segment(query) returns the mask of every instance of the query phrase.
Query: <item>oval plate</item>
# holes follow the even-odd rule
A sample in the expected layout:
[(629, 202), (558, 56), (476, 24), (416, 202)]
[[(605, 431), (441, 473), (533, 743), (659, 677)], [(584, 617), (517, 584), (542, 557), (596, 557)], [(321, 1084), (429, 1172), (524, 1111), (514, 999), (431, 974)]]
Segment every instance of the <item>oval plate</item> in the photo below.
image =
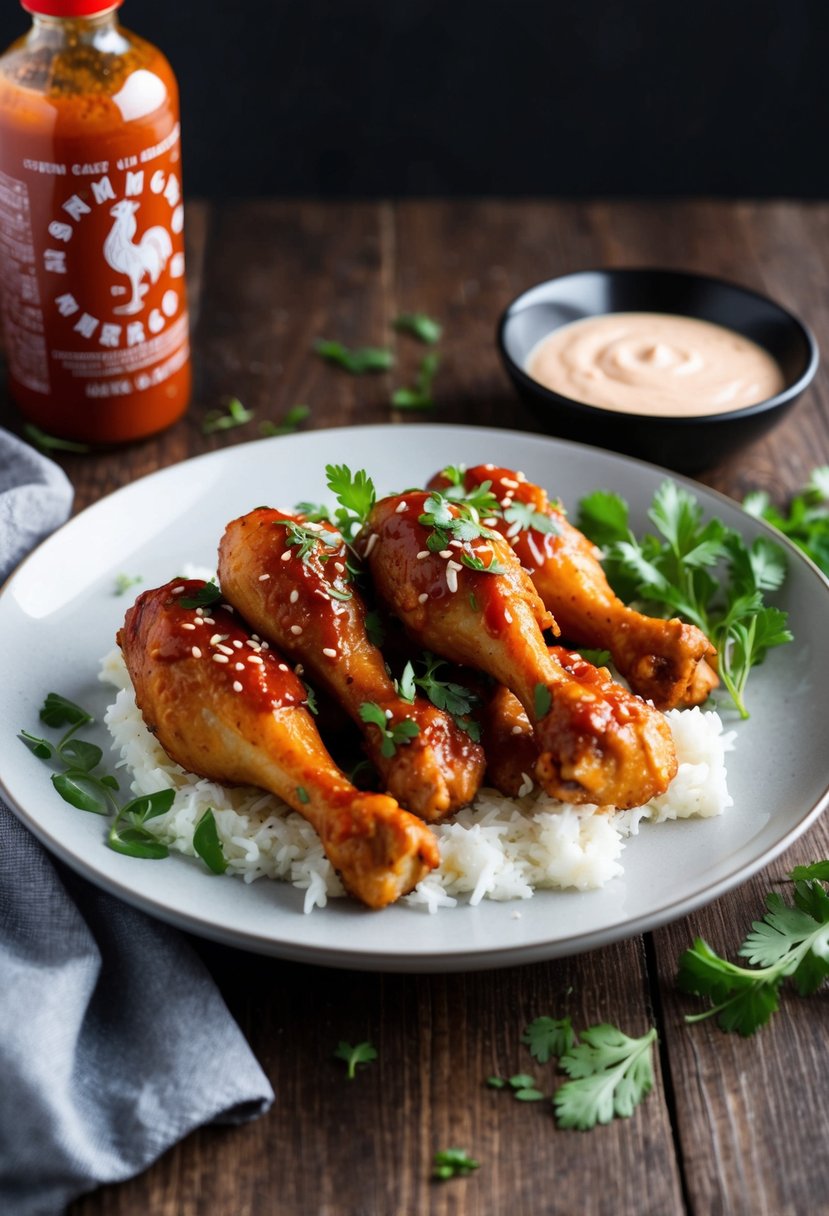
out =
[[(396, 906), (377, 913), (343, 899), (303, 916), (303, 891), (264, 878), (252, 884), (211, 876), (201, 862), (174, 855), (161, 863), (127, 858), (106, 848), (103, 820), (65, 805), (49, 784), (49, 769), (13, 738), (21, 728), (39, 733), (38, 710), (48, 690), (59, 692), (102, 716), (109, 694), (97, 679), (100, 658), (110, 649), (130, 598), (113, 594), (118, 573), (141, 574), (143, 587), (159, 586), (189, 561), (214, 568), (217, 543), (226, 521), (264, 502), (290, 507), (299, 500), (330, 501), (323, 470), (327, 462), (368, 469), (380, 494), (423, 482), (444, 464), (494, 462), (523, 471), (574, 512), (579, 498), (596, 487), (616, 491), (629, 501), (634, 531), (647, 526), (646, 508), (666, 471), (596, 449), (528, 434), (478, 428), (426, 426), (346, 428), (259, 441), (202, 456), (148, 476), (90, 507), (43, 543), (12, 576), (0, 595), (0, 728), (7, 741), (0, 790), (21, 819), (50, 850), (91, 881), (146, 911), (189, 931), (241, 948), (313, 963), (375, 970), (448, 971), (515, 965), (584, 951), (656, 927), (718, 897), (766, 864), (808, 827), (829, 800), (825, 724), (829, 717), (829, 582), (790, 545), (789, 578), (777, 602), (789, 610), (795, 642), (772, 652), (749, 682), (750, 721), (736, 724), (736, 714), (724, 713), (726, 724), (737, 728), (737, 750), (729, 758), (729, 788), (736, 804), (719, 819), (646, 824), (623, 853), (624, 876), (596, 892), (539, 892), (530, 900), (456, 907), (430, 915), (421, 908)], [(769, 530), (722, 496), (687, 481), (706, 509), (750, 539)], [(90, 734), (105, 744), (101, 727)]]

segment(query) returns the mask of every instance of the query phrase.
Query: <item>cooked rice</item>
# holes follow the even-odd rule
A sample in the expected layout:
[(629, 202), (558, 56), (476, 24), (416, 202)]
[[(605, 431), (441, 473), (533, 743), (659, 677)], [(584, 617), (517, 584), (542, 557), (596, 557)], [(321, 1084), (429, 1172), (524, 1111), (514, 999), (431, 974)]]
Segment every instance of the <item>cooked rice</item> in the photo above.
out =
[[(472, 906), (482, 900), (529, 899), (537, 888), (595, 890), (624, 872), (619, 859), (628, 836), (637, 834), (640, 822), (719, 815), (733, 803), (726, 786), (725, 753), (733, 747), (733, 732), (725, 733), (718, 713), (696, 709), (668, 712), (680, 767), (667, 793), (634, 810), (610, 813), (591, 807), (561, 803), (535, 788), (512, 800), (487, 787), (449, 822), (433, 828), (440, 844), (441, 864), (405, 900), (431, 912), (457, 905), (459, 896)], [(177, 791), (171, 811), (148, 822), (147, 826), (172, 849), (194, 857), (193, 832), (204, 811), (212, 807), (229, 873), (251, 882), (263, 876), (286, 881), (305, 891), (304, 912), (326, 905), (328, 898), (345, 894), (312, 826), (277, 797), (249, 787), (226, 788), (187, 772), (170, 760), (143, 722), (120, 651), (115, 650), (103, 661), (101, 679), (119, 690), (104, 719), (120, 756), (119, 766), (131, 773), (131, 789), (136, 796), (171, 787)]]

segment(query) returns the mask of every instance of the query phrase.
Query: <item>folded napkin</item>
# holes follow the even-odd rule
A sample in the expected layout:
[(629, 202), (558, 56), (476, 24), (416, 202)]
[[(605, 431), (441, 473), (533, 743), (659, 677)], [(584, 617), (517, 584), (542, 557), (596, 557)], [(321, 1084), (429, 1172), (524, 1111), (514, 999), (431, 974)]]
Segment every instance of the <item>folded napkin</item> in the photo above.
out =
[[(52, 858), (0, 801), (0, 1212), (15, 1216), (57, 1216), (73, 1198), (104, 1182), (120, 1181), (137, 1173), (188, 1132), (205, 1123), (241, 1123), (266, 1111), (274, 1098), (272, 1089), (203, 964), (181, 934), (91, 886)], [(72, 488), (58, 466), (0, 429), (0, 581), (29, 548), (66, 519), (71, 505)]]

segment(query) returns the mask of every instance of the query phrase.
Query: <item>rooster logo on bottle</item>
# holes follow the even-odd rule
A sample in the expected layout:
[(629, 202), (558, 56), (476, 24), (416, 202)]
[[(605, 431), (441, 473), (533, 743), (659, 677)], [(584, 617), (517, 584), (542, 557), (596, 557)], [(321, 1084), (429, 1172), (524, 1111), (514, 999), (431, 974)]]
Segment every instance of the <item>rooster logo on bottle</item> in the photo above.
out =
[(107, 264), (118, 273), (126, 276), (130, 283), (131, 295), (129, 301), (113, 309), (114, 313), (122, 315), (134, 315), (144, 308), (144, 297), (149, 289), (149, 284), (141, 282), (147, 275), (153, 284), (158, 281), (172, 253), (172, 242), (168, 231), (163, 226), (154, 226), (145, 231), (139, 241), (135, 241), (137, 226), (135, 215), (141, 204), (130, 199), (122, 199), (109, 210), (115, 221), (104, 242), (103, 251)]

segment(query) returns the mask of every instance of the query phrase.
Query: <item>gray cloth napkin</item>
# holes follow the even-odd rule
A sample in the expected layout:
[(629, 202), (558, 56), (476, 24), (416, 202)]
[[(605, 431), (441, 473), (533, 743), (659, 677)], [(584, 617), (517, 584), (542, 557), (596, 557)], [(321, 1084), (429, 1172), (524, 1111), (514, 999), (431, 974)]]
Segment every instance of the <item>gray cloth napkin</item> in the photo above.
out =
[[(190, 1131), (205, 1123), (240, 1123), (267, 1111), (275, 1095), (206, 969), (183, 935), (100, 891), (52, 859), (0, 801), (0, 1212), (12, 1216), (57, 1216), (73, 1198), (102, 1183), (122, 1180), (139, 1172)], [(58, 466), (0, 429), (0, 580), (31, 547), (66, 519), (71, 505), (72, 488)]]

